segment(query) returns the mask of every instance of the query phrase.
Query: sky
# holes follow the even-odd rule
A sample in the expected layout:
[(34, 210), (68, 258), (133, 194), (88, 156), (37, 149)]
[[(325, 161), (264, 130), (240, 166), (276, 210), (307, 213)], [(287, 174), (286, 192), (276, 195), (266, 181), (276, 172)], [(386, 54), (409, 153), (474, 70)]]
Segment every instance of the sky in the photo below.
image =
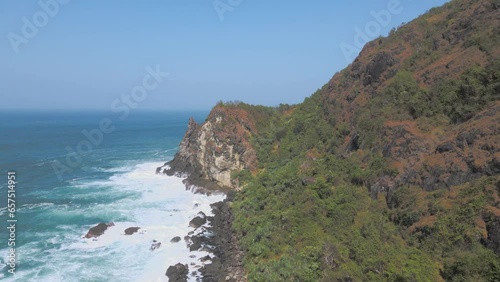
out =
[(253, 104), (273, 106), (283, 103), (295, 104), (301, 102), (327, 82), (333, 75), (351, 63), (366, 41), (387, 35), (391, 28), (410, 21), (433, 7), (445, 4), (445, 0), (362, 0), (344, 1), (322, 0), (151, 0), (147, 1), (113, 0), (50, 0), (28, 1), (6, 0), (0, 3), (0, 109), (55, 109), (78, 110), (88, 109), (105, 110), (125, 104), (139, 109), (200, 110), (210, 109), (218, 101), (238, 100)]

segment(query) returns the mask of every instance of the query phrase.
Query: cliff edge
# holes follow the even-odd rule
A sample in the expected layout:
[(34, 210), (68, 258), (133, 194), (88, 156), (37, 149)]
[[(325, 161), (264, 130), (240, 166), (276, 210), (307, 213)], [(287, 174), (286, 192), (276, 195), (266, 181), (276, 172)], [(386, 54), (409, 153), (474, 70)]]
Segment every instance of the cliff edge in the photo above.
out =
[(198, 124), (194, 119), (190, 118), (187, 131), (180, 144), (179, 149), (174, 158), (162, 172), (168, 175), (174, 175), (186, 177), (187, 185), (206, 186), (212, 183), (224, 188), (239, 189), (239, 183), (231, 177), (232, 172), (244, 170), (255, 170), (257, 163), (256, 153), (249, 140), (252, 135), (256, 133), (255, 120), (249, 112), (234, 104), (226, 105), (219, 103), (210, 113), (204, 123)]

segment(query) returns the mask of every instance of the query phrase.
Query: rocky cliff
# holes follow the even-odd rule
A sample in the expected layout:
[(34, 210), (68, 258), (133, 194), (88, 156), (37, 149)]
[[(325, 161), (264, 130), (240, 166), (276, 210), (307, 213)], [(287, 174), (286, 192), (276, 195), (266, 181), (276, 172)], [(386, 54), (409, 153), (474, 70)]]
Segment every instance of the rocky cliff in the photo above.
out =
[(210, 181), (221, 187), (239, 189), (239, 183), (230, 177), (233, 172), (244, 170), (254, 170), (257, 165), (256, 153), (249, 141), (250, 137), (257, 132), (254, 119), (247, 111), (234, 105), (226, 105), (220, 104), (212, 110), (204, 123), (198, 124), (191, 117), (185, 135), (173, 160), (169, 162), (163, 172), (169, 175), (187, 176), (188, 185), (207, 185)]

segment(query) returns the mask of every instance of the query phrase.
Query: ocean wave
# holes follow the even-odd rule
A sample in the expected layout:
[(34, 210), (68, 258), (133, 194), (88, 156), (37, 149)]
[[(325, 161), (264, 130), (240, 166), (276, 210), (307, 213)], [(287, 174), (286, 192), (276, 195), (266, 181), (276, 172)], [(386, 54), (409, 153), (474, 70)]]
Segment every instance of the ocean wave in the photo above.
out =
[[(170, 243), (171, 238), (178, 236), (182, 238), (189, 232), (195, 230), (187, 223), (201, 211), (208, 215), (212, 215), (210, 204), (225, 199), (223, 194), (209, 196), (188, 192), (180, 178), (154, 174), (157, 166), (163, 166), (163, 162), (148, 162), (125, 166), (108, 169), (112, 175), (107, 179), (98, 180), (76, 179), (66, 187), (55, 189), (52, 195), (66, 199), (72, 203), (61, 205), (48, 202), (22, 205), (19, 209), (32, 210), (40, 210), (33, 218), (50, 226), (50, 222), (58, 224), (44, 232), (31, 232), (30, 242), (18, 248), (18, 252), (23, 255), (23, 267), (16, 275), (17, 281), (74, 281), (76, 277), (85, 277), (85, 280), (123, 280), (125, 270), (129, 281), (166, 281), (165, 271), (168, 266), (179, 262), (190, 265), (190, 273), (199, 269), (202, 264), (198, 259), (209, 253), (199, 251), (190, 253), (184, 242)], [(112, 221), (116, 224), (95, 240), (83, 238), (90, 228), (101, 222)], [(123, 235), (126, 228), (136, 226), (141, 227), (140, 232), (130, 235)], [(153, 252), (150, 249), (153, 239), (162, 243), (161, 247)], [(31, 264), (35, 270), (27, 269)]]
[(28, 204), (24, 204), (20, 206), (17, 208), (17, 212), (23, 212), (26, 210), (40, 209), (44, 209), (55, 206), (54, 205), (54, 203), (46, 202), (44, 202), (42, 203)]

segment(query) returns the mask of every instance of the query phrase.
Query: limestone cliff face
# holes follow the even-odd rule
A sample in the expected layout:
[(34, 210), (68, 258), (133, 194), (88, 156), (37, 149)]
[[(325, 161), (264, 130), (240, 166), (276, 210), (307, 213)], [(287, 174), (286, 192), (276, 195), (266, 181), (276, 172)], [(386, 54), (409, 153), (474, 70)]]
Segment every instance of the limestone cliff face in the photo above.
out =
[(192, 183), (197, 184), (204, 180), (213, 182), (222, 187), (231, 188), (239, 188), (239, 184), (231, 180), (231, 172), (245, 169), (252, 170), (256, 168), (257, 162), (256, 154), (249, 141), (250, 136), (256, 132), (256, 128), (251, 116), (244, 110), (235, 106), (228, 106), (218, 105), (212, 110), (207, 119), (203, 124), (197, 124), (192, 117), (189, 121), (188, 128), (184, 137), (180, 144), (179, 149), (173, 160), (168, 163), (168, 168), (164, 170), (164, 173), (171, 175), (185, 176)]

